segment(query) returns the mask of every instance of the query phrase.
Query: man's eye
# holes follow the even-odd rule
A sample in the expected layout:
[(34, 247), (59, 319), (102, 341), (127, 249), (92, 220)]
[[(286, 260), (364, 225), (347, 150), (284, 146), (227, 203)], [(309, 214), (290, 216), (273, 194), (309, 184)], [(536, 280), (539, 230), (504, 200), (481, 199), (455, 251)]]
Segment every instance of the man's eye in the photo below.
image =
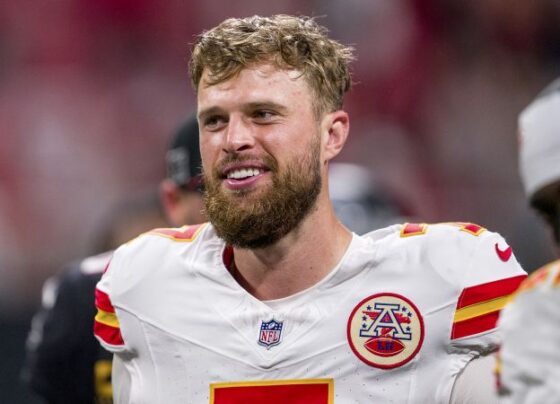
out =
[(209, 130), (214, 130), (218, 129), (225, 123), (225, 119), (222, 117), (216, 116), (212, 116), (207, 118), (204, 120), (204, 126)]
[(268, 120), (272, 119), (275, 115), (272, 111), (264, 110), (259, 110), (254, 113), (254, 117), (259, 120)]

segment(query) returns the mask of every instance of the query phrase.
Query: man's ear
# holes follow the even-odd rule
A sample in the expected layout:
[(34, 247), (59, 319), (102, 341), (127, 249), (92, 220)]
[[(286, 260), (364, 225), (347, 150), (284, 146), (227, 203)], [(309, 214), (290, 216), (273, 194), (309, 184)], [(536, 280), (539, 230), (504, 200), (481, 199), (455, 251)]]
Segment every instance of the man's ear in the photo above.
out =
[(346, 142), (349, 132), (349, 115), (345, 111), (339, 110), (334, 112), (327, 114), (324, 121), (325, 125), (325, 128), (324, 132), (326, 136), (326, 141), (323, 145), (324, 155), (325, 160), (329, 161), (341, 152)]
[(167, 178), (161, 181), (159, 187), (159, 194), (160, 200), (164, 210), (166, 217), (172, 216), (174, 211), (180, 200), (180, 191), (178, 187), (173, 180)]

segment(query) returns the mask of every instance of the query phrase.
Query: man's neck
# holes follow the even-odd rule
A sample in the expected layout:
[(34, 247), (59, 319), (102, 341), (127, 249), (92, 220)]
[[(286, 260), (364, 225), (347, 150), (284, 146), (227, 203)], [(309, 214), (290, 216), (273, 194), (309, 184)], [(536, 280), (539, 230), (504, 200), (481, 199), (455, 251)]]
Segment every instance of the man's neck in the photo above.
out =
[(289, 296), (313, 286), (331, 272), (345, 253), (351, 240), (352, 235), (337, 219), (330, 203), (318, 203), (317, 208), (309, 215), (303, 221), (299, 226), (272, 246), (261, 249), (252, 250), (246, 249), (234, 249), (234, 275), (239, 283), (250, 293), (261, 300), (272, 300)]

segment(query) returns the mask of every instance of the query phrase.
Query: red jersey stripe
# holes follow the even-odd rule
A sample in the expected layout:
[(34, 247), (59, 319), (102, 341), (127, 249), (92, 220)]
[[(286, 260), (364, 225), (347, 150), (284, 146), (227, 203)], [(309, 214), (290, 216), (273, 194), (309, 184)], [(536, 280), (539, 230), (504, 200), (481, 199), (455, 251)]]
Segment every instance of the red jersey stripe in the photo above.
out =
[(106, 312), (113, 313), (115, 312), (114, 308), (112, 304), (108, 295), (100, 290), (96, 288), (95, 291), (95, 303), (96, 307)]
[(400, 234), (401, 237), (406, 237), (418, 235), (425, 234), (427, 230), (427, 225), (423, 223), (417, 224), (419, 223), (406, 223), (403, 227)]
[(469, 233), (476, 236), (480, 235), (480, 234), (486, 230), (485, 228), (476, 224), (470, 223), (463, 223), (461, 227), (461, 230)]
[(454, 323), (452, 329), (451, 335), (451, 339), (456, 339), (465, 337), (477, 334), (494, 329), (496, 326), (499, 317), (500, 311), (495, 311), (490, 313), (463, 321)]
[(160, 228), (152, 230), (147, 234), (159, 235), (170, 238), (179, 241), (193, 241), (196, 237), (204, 225), (203, 223), (198, 225), (194, 225), (184, 226), (180, 228)]
[(94, 334), (107, 344), (116, 346), (120, 345), (124, 345), (124, 341), (119, 328), (112, 327), (94, 320)]
[(526, 275), (520, 275), (518, 276), (504, 279), (491, 282), (470, 287), (464, 289), (458, 301), (457, 308), (458, 309), (485, 301), (505, 296), (514, 292), (526, 277)]
[(281, 380), (272, 382), (268, 386), (265, 380), (263, 383), (234, 383), (223, 385), (211, 385), (211, 391), (210, 404), (246, 404), (257, 403), (278, 404), (291, 403), (322, 404), (329, 404), (333, 403), (333, 388), (332, 381), (325, 382), (291, 383), (288, 380), (284, 385)]

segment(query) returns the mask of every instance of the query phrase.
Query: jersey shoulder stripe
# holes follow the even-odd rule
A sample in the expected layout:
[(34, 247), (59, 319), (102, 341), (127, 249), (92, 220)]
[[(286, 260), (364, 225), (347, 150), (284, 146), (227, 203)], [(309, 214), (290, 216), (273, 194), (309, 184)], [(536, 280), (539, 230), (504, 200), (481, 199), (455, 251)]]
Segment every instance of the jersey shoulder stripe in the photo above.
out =
[(459, 298), (457, 305), (457, 309), (461, 309), (486, 301), (503, 297), (508, 295), (515, 291), (519, 285), (526, 277), (526, 275), (519, 275), (517, 276), (498, 280), (486, 283), (465, 288)]
[(97, 322), (97, 315), (94, 324), (94, 334), (101, 343), (111, 351), (124, 346), (124, 341), (120, 332), (120, 328), (113, 327), (98, 321)]
[(482, 234), (487, 229), (483, 227), (473, 223), (465, 222), (445, 222), (441, 223), (436, 223), (432, 224), (422, 223), (404, 223), (401, 228), (400, 237), (407, 237), (421, 235), (426, 234), (430, 226), (452, 226), (458, 229), (458, 230), (466, 232), (474, 236), (478, 236)]
[[(458, 297), (455, 309), (451, 314), (452, 327), (450, 338), (454, 340), (488, 332), (495, 329), (500, 313), (522, 281), (526, 278), (526, 274), (513, 256), (512, 250), (498, 233), (492, 232), (481, 226), (470, 222), (446, 222), (433, 224), (419, 223), (406, 223), (401, 226), (399, 236), (406, 244), (415, 245), (421, 257), (429, 254), (434, 269), (449, 282), (458, 286)], [(414, 251), (412, 247), (407, 251)]]
[(206, 224), (205, 222), (204, 224), (192, 225), (186, 225), (179, 228), (159, 228), (151, 230), (146, 234), (151, 235), (165, 237), (175, 241), (184, 242), (190, 242), (194, 241)]
[(427, 230), (428, 226), (427, 224), (423, 223), (405, 223), (402, 227), (400, 234), (400, 237), (408, 237), (420, 235), (425, 234)]
[(95, 290), (95, 304), (97, 308), (110, 313), (114, 313), (115, 311), (113, 306), (108, 295), (99, 289), (97, 287)]
[(115, 348), (124, 346), (124, 341), (121, 334), (119, 322), (113, 306), (108, 295), (102, 291), (96, 288), (95, 293), (95, 304), (97, 309), (97, 313), (94, 320), (94, 334), (104, 346), (108, 346), (109, 348)]
[(461, 338), (481, 333), (495, 328), (500, 312), (510, 299), (521, 283), (526, 278), (525, 274), (469, 287), (464, 289), (459, 298), (456, 308), (451, 335), (451, 339)]
[(479, 236), (481, 234), (487, 229), (483, 227), (474, 223), (466, 222), (456, 222), (454, 223), (449, 223), (451, 224), (459, 227), (461, 231), (463, 231), (475, 236)]

